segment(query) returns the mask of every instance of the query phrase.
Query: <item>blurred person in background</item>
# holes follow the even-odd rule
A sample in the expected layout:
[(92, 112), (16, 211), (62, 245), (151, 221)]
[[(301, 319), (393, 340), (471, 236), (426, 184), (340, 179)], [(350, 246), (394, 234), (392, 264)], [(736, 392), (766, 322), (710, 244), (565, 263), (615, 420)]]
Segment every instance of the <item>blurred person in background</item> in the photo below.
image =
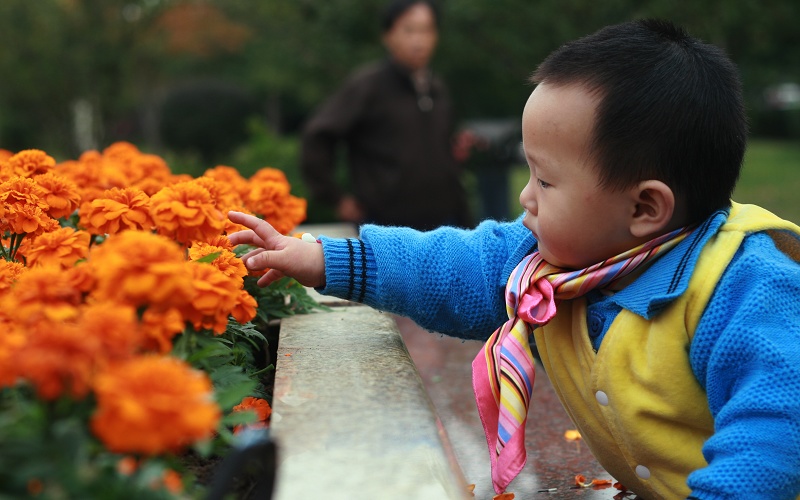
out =
[[(431, 72), (429, 65), (437, 44), (441, 13), (433, 1), (394, 0), (385, 7), (381, 21), (382, 41), (387, 51), (387, 58), (356, 70), (336, 92), (326, 100), (306, 124), (302, 137), (301, 172), (314, 200), (333, 207), (339, 220), (362, 224), (401, 225), (425, 231), (444, 225), (471, 226), (466, 192), (462, 183), (460, 167), (453, 155), (454, 116), (452, 104), (445, 84)], [(347, 153), (347, 188), (337, 183), (337, 149), (345, 145)]]

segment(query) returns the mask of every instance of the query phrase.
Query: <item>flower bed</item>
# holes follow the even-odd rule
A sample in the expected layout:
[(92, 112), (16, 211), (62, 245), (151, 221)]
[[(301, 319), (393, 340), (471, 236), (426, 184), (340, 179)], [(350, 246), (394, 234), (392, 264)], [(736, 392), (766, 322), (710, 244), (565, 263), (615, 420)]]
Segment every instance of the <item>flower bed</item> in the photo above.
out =
[(274, 319), (320, 307), (292, 280), (284, 279), (260, 289), (239, 258), (247, 249), (232, 247), (225, 235), (243, 228), (227, 221), (226, 211), (237, 210), (261, 216), (286, 235), (305, 219), (306, 201), (293, 195), (282, 171), (266, 167), (245, 180), (233, 166), (215, 166), (197, 178), (173, 174), (161, 157), (143, 153), (129, 143), (115, 143), (103, 151), (85, 152), (79, 159), (58, 163), (43, 151), (0, 152), (0, 324), (0, 496), (42, 496), (56, 498), (193, 498), (205, 495), (205, 465), (227, 455), (243, 426), (265, 426), (269, 416), (270, 382), (274, 369), (269, 358), (268, 326)]

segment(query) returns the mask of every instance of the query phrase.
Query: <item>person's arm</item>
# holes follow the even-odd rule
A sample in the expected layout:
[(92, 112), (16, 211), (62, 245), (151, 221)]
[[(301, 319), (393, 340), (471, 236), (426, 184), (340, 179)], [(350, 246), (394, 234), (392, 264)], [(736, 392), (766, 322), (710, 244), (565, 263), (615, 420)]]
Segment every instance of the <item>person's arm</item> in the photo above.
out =
[(241, 257), (247, 268), (256, 271), (270, 269), (257, 283), (263, 287), (283, 276), (289, 276), (306, 286), (318, 288), (321, 293), (364, 303), (378, 309), (410, 317), (426, 329), (464, 338), (485, 339), (506, 319), (504, 289), (508, 277), (515, 266), (534, 245), (535, 240), (519, 220), (509, 223), (486, 221), (473, 230), (467, 230), (445, 227), (429, 232), (420, 232), (412, 229), (369, 225), (362, 227), (361, 238), (337, 239), (320, 236), (321, 245), (282, 235), (262, 219), (238, 212), (228, 212), (230, 220), (250, 228), (227, 236), (233, 245), (245, 244), (259, 247)]
[(506, 320), (504, 290), (508, 277), (515, 266), (536, 242), (519, 220), (511, 223), (485, 222), (471, 230), (443, 227), (433, 231), (421, 232), (413, 229), (364, 225), (359, 239), (338, 240), (321, 237), (325, 256), (326, 284), (319, 292), (367, 304), (377, 309), (409, 317), (425, 329), (467, 339), (486, 339), (499, 324)]
[(313, 198), (336, 208), (345, 195), (336, 181), (337, 149), (354, 127), (368, 100), (368, 87), (356, 78), (352, 78), (327, 99), (307, 123), (304, 128), (301, 139), (300, 168), (304, 181), (308, 187)]
[(731, 498), (794, 499), (800, 492), (800, 265), (776, 249), (766, 233), (748, 237), (721, 280), (695, 333), (690, 351), (691, 367), (706, 391), (716, 430), (704, 445), (703, 453), (709, 466), (692, 473), (687, 480), (694, 499)]

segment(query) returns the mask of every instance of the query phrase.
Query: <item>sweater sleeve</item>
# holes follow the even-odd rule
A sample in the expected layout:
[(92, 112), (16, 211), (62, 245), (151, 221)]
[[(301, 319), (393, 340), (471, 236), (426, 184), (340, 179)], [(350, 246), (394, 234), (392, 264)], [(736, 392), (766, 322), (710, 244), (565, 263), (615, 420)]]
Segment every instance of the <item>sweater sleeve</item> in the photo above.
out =
[(503, 223), (485, 221), (473, 230), (444, 227), (428, 232), (396, 227), (364, 226), (359, 239), (333, 239), (321, 237), (326, 262), (326, 287), (319, 292), (364, 303), (377, 309), (409, 317), (425, 329), (467, 339), (486, 339), (498, 325), (505, 321), (504, 288), (509, 275), (519, 261), (534, 246), (535, 241), (529, 231), (518, 221)]
[(723, 276), (697, 328), (691, 345), (690, 357), (694, 373), (707, 392), (710, 410), (715, 422), (715, 432), (704, 445), (703, 452), (708, 466), (691, 474), (687, 480), (694, 497), (704, 499), (733, 498), (794, 499), (800, 494), (800, 265), (776, 249), (771, 238), (765, 234), (756, 234), (747, 238)]

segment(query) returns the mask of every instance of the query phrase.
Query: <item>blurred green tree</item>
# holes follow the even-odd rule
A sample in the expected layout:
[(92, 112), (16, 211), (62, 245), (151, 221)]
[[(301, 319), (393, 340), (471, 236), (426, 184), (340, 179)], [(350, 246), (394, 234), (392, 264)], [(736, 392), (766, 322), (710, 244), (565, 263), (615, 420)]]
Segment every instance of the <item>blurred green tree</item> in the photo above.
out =
[[(189, 81), (214, 79), (238, 86), (256, 99), (256, 111), (276, 134), (295, 134), (313, 107), (320, 103), (354, 67), (382, 56), (378, 19), (383, 0), (266, 0), (64, 0), (3, 0), (0, 4), (0, 148), (15, 149), (38, 147), (59, 155), (73, 155), (91, 145), (101, 147), (114, 140), (128, 139), (149, 150), (163, 148), (159, 127), (161, 103), (172, 87)], [(769, 84), (800, 79), (800, 32), (795, 25), (800, 16), (800, 4), (794, 0), (715, 0), (677, 3), (671, 0), (608, 0), (602, 3), (579, 0), (442, 0), (443, 19), (440, 46), (433, 64), (449, 82), (462, 119), (517, 116), (530, 88), (526, 79), (541, 59), (558, 45), (606, 25), (640, 17), (664, 17), (686, 26), (694, 35), (724, 47), (741, 68), (750, 110), (759, 111), (762, 89)]]

